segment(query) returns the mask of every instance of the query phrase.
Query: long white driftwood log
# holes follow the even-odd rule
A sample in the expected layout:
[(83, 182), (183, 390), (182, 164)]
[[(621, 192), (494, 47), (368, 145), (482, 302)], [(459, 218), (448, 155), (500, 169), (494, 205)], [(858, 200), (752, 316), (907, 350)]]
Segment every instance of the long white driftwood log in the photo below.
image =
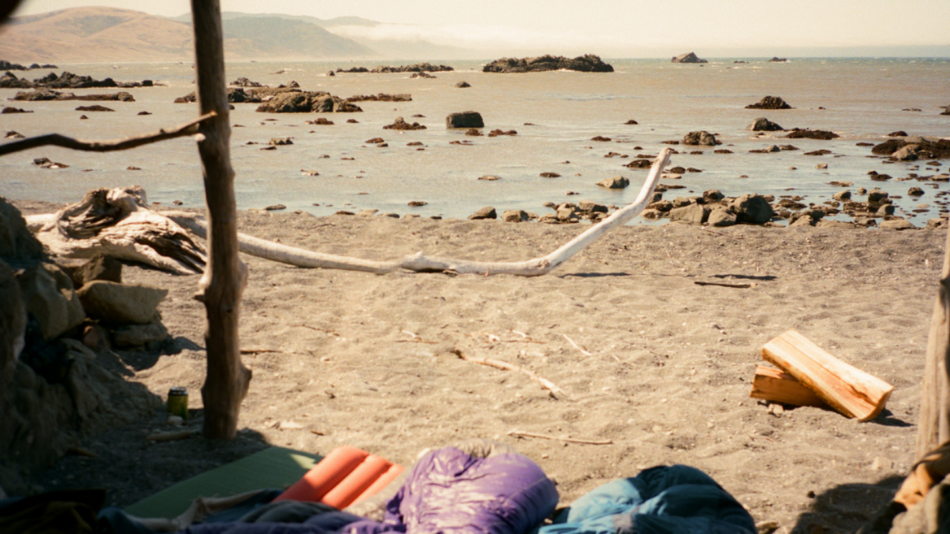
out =
[[(669, 163), (671, 150), (665, 147), (659, 153), (636, 199), (601, 222), (592, 226), (572, 240), (546, 256), (520, 262), (487, 262), (425, 257), (422, 252), (394, 261), (376, 261), (314, 252), (267, 241), (243, 234), (238, 234), (240, 252), (300, 267), (354, 270), (383, 274), (399, 269), (421, 272), (446, 272), (463, 274), (474, 273), (486, 275), (505, 274), (523, 276), (541, 276), (553, 270), (611, 230), (624, 224), (641, 213), (650, 202), (662, 171)], [(163, 214), (201, 237), (206, 239), (206, 228), (203, 222), (196, 219), (194, 214), (182, 212), (163, 212)]]

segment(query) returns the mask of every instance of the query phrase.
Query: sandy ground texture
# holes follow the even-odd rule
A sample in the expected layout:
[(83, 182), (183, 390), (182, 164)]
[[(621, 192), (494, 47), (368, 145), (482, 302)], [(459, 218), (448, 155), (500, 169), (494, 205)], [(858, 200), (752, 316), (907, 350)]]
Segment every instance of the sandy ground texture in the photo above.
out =
[[(713, 230), (670, 223), (660, 227), (624, 227), (608, 235), (548, 276), (534, 278), (397, 272), (385, 275), (304, 269), (244, 256), (250, 273), (240, 319), (244, 363), (254, 371), (250, 391), (242, 407), (238, 440), (224, 444), (196, 438), (150, 445), (143, 433), (163, 427), (162, 416), (87, 439), (83, 445), (99, 457), (67, 457), (34, 478), (35, 490), (91, 485), (110, 488), (110, 503), (123, 506), (196, 474), (274, 444), (323, 454), (346, 443), (408, 465), (421, 450), (472, 437), (500, 439), (533, 459), (556, 481), (563, 505), (603, 483), (660, 464), (684, 463), (705, 470), (749, 509), (756, 521), (777, 521), (780, 532), (851, 532), (890, 497), (912, 462), (928, 328), (946, 232), (737, 227)], [(388, 260), (422, 250), (434, 255), (485, 260), (522, 260), (546, 254), (584, 229), (580, 225), (558, 226), (522, 223), (245, 212), (239, 214), (241, 232), (317, 251)], [(790, 409), (776, 416), (748, 394), (763, 343), (794, 328), (835, 356), (895, 386), (884, 415), (865, 424), (816, 408)], [(163, 287), (171, 292), (159, 309), (174, 340), (160, 353), (124, 352), (117, 369), (162, 397), (172, 385), (188, 387), (193, 410), (202, 407), (199, 391), (205, 372), (204, 307), (192, 298), (199, 277), (178, 276), (127, 265), (124, 281)], [(496, 369), (460, 359), (458, 352), (470, 358), (492, 358), (523, 367), (564, 390), (553, 396), (526, 373)], [(587, 444), (511, 435), (517, 431), (610, 443)], [(26, 214), (43, 211), (44, 206), (19, 204)], [(696, 284), (703, 281), (752, 286), (740, 288)]]

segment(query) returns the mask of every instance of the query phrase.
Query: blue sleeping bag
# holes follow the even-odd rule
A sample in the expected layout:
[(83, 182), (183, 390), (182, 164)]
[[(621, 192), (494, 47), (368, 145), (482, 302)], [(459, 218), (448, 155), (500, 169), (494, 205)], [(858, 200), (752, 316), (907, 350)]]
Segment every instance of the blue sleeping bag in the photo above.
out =
[(755, 534), (756, 530), (752, 517), (738, 502), (709, 476), (695, 468), (679, 465), (649, 468), (633, 478), (619, 479), (600, 486), (575, 501), (572, 506), (560, 514), (553, 524), (540, 528), (540, 534)]

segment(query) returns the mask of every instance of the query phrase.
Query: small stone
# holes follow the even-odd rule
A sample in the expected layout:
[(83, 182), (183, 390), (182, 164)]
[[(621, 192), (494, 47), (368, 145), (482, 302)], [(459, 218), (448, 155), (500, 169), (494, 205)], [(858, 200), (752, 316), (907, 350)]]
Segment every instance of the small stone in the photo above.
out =
[(523, 210), (505, 210), (502, 215), (502, 219), (507, 222), (521, 222), (529, 220), (529, 215)]
[(427, 205), (427, 201), (410, 201), (407, 206), (414, 207), (421, 207)]
[(497, 219), (497, 214), (495, 208), (489, 206), (480, 209), (468, 217), (468, 219), (472, 220), (493, 219)]
[(277, 204), (275, 205), (271, 205), (264, 208), (267, 211), (276, 211), (283, 210), (287, 208), (285, 205), (281, 204)]
[(770, 403), (768, 407), (768, 413), (776, 417), (781, 417), (784, 413), (784, 409), (782, 405), (777, 403)]
[(480, 177), (479, 176), (478, 180), (489, 181), (494, 181), (499, 180), (502, 178), (501, 177), (494, 175), (484, 175)]
[(603, 187), (610, 189), (621, 189), (626, 188), (629, 184), (629, 180), (622, 176), (616, 176), (614, 177), (605, 179), (598, 182), (597, 181), (597, 185)]

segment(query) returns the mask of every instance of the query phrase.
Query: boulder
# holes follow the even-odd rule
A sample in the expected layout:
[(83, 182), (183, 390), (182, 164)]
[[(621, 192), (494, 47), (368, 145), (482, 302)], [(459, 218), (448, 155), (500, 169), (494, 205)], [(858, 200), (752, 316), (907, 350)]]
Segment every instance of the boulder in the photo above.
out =
[(690, 52), (673, 57), (671, 61), (673, 63), (688, 63), (693, 64), (708, 63), (708, 61), (704, 59), (699, 58), (694, 52)]
[(12, 380), (17, 361), (24, 344), (24, 334), (27, 323), (27, 312), (18, 282), (13, 269), (0, 259), (0, 302), (4, 303), (0, 308), (0, 392), (7, 391)]
[(828, 140), (838, 138), (839, 135), (829, 131), (820, 130), (802, 129), (794, 128), (789, 134), (784, 137), (789, 138), (806, 138), (820, 140)]
[(904, 230), (914, 229), (916, 228), (911, 222), (907, 220), (902, 218), (898, 217), (883, 221), (879, 225), (881, 229)]
[(125, 285), (107, 281), (100, 281), (96, 280), (85, 285), (77, 292), (83, 307), (90, 316), (111, 324), (147, 324), (152, 321), (159, 304), (167, 294), (168, 290), (135, 285)]
[(708, 226), (719, 227), (725, 227), (737, 224), (737, 218), (735, 214), (727, 208), (722, 206), (718, 206), (711, 211), (707, 219)]
[(86, 316), (81, 303), (75, 292), (71, 277), (55, 264), (47, 263), (40, 263), (24, 270), (18, 278), (21, 294), (27, 310), (34, 315), (39, 322), (40, 332), (45, 340), (51, 340), (82, 323)]
[(478, 210), (467, 218), (473, 220), (492, 219), (496, 219), (497, 215), (496, 210), (492, 207), (485, 207)]
[(160, 321), (156, 320), (148, 324), (143, 325), (135, 324), (118, 326), (113, 335), (113, 345), (119, 348), (138, 347), (162, 342), (169, 338), (168, 330)]
[(598, 72), (602, 73), (615, 71), (612, 66), (603, 62), (599, 56), (589, 54), (571, 59), (561, 56), (555, 56), (547, 55), (529, 58), (502, 58), (491, 62), (483, 67), (483, 72), (496, 73), (521, 73), (560, 70), (570, 70), (584, 72)]
[(851, 192), (848, 190), (844, 190), (833, 194), (832, 199), (840, 201), (846, 201), (851, 199)]
[(763, 118), (757, 118), (753, 123), (749, 125), (748, 129), (754, 131), (781, 131), (785, 129), (779, 125), (771, 121), (766, 118), (762, 117)]
[(0, 258), (11, 262), (39, 260), (43, 255), (43, 246), (27, 228), (26, 223), (18, 209), (8, 203), (6, 199), (0, 197)]
[(757, 103), (746, 106), (746, 109), (793, 109), (781, 97), (773, 96), (766, 96)]
[(703, 192), (702, 197), (706, 203), (712, 203), (717, 202), (723, 199), (724, 195), (721, 191), (717, 190), (708, 190)]
[(756, 194), (747, 194), (734, 199), (730, 205), (737, 218), (737, 223), (754, 224), (763, 224), (767, 222), (774, 216), (774, 212), (771, 206), (765, 198)]
[(918, 147), (917, 145), (907, 145), (897, 150), (892, 155), (891, 153), (890, 159), (898, 161), (914, 161), (918, 159), (916, 151)]
[(502, 215), (502, 219), (507, 222), (521, 222), (529, 220), (529, 215), (523, 210), (506, 210)]
[(95, 255), (78, 268), (72, 274), (72, 278), (75, 287), (80, 287), (94, 280), (103, 280), (117, 283), (121, 283), (122, 265), (116, 258), (99, 253)]
[(456, 88), (468, 88), (472, 86), (469, 83), (464, 81), (461, 81), (457, 83), (455, 85)]
[(717, 141), (714, 135), (704, 131), (694, 131), (685, 135), (682, 141), (682, 144), (687, 145), (715, 146), (723, 143)]
[(682, 207), (674, 208), (669, 212), (671, 221), (681, 221), (693, 224), (701, 224), (707, 221), (711, 211), (709, 207), (701, 204), (690, 204)]
[(484, 123), (482, 117), (477, 111), (466, 111), (464, 112), (458, 112), (449, 114), (446, 118), (446, 128), (484, 128)]
[(928, 137), (910, 136), (905, 138), (898, 138), (890, 139), (873, 147), (872, 153), (878, 155), (892, 156), (896, 152), (908, 146), (916, 146), (914, 151), (919, 159), (937, 159), (950, 158), (950, 139), (943, 139)]
[(621, 189), (626, 188), (629, 184), (629, 180), (622, 176), (617, 176), (598, 181), (596, 185), (610, 189)]
[(609, 212), (608, 206), (604, 204), (586, 200), (581, 200), (583, 201), (578, 202), (578, 208), (582, 211), (590, 214), (597, 213), (601, 213), (605, 214)]

